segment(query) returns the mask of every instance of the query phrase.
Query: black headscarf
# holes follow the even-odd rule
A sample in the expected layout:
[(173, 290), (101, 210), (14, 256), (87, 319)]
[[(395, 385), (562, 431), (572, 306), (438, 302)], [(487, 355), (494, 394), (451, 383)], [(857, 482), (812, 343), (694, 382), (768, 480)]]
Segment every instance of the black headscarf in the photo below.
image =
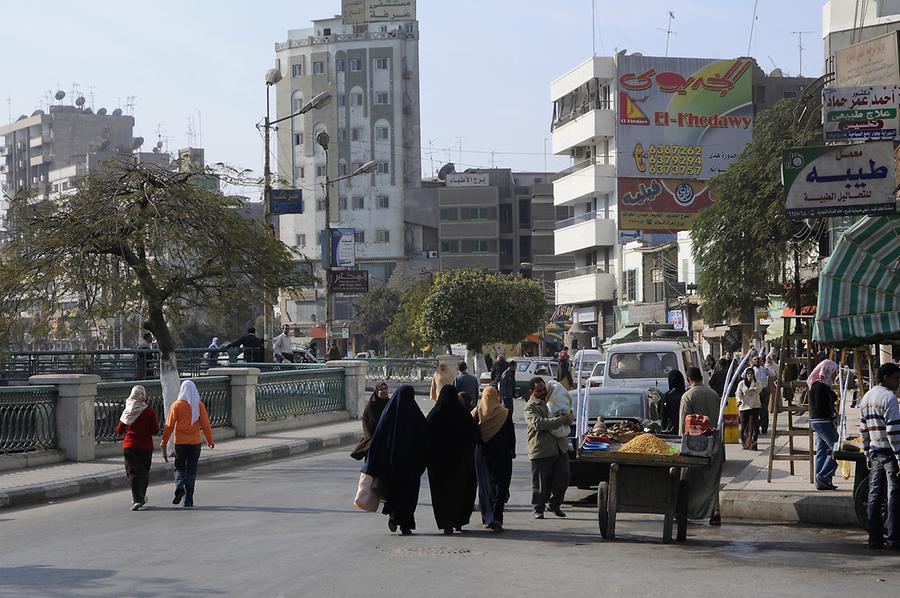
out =
[(441, 462), (446, 458), (452, 458), (460, 448), (472, 446), (479, 438), (478, 428), (471, 414), (460, 402), (457, 389), (451, 385), (446, 385), (441, 390), (435, 405), (426, 418), (429, 431), (430, 446), (432, 451), (431, 462)]
[(366, 463), (361, 471), (389, 483), (421, 478), (425, 469), (428, 445), (428, 427), (421, 410), (415, 401), (415, 391), (412, 386), (402, 385), (394, 392), (383, 412), (371, 441)]
[(683, 374), (678, 370), (673, 370), (668, 373), (668, 383), (669, 389), (679, 389), (682, 393), (686, 390), (685, 380)]
[(378, 390), (382, 385), (387, 386), (386, 381), (380, 381), (375, 384), (375, 389), (370, 398), (365, 408), (361, 417), (363, 430), (363, 435), (358, 444), (351, 454), (354, 459), (359, 460), (363, 459), (367, 454), (373, 436), (381, 416), (389, 401), (389, 397), (383, 399), (379, 397)]
[(677, 434), (679, 422), (680, 405), (682, 397), (685, 391), (685, 382), (683, 374), (678, 370), (673, 370), (668, 373), (668, 381), (669, 389), (663, 397), (662, 418), (662, 433)]

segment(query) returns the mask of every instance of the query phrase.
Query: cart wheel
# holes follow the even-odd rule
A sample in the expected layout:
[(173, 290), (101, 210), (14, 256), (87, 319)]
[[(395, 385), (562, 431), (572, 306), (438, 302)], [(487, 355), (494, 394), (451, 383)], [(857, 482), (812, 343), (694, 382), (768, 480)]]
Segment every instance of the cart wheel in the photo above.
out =
[(687, 529), (687, 508), (689, 492), (688, 491), (688, 483), (686, 479), (681, 479), (678, 485), (676, 508), (676, 542), (682, 542), (686, 541)]
[[(855, 512), (859, 523), (863, 529), (868, 529), (868, 499), (869, 489), (868, 476), (866, 476), (859, 484), (855, 490), (853, 496)], [(883, 502), (883, 509), (881, 514), (883, 523), (883, 529), (886, 530), (887, 514), (887, 497)]]
[(598, 487), (597, 497), (598, 505), (598, 522), (601, 535), (604, 539), (608, 537), (608, 509), (609, 487), (608, 482), (601, 482)]

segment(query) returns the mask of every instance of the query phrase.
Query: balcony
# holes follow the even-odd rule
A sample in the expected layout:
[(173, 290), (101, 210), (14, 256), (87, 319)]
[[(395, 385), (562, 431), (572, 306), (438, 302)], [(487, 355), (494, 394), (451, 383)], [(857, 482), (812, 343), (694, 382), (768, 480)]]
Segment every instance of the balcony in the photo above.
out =
[(594, 78), (604, 81), (611, 81), (616, 79), (616, 66), (612, 57), (596, 56), (585, 61), (562, 76), (551, 82), (550, 87), (550, 100), (554, 101)]
[(39, 147), (43, 145), (43, 140), (41, 136), (36, 136), (38, 137), (34, 137), (30, 138), (29, 142), (29, 146), (30, 148), (34, 148)]
[(614, 138), (616, 128), (615, 121), (615, 112), (611, 103), (597, 105), (598, 107), (570, 121), (556, 127), (552, 132), (552, 141), (553, 153), (558, 155), (567, 154), (570, 149), (578, 146), (591, 144), (595, 138)]
[(577, 164), (558, 173), (554, 178), (554, 206), (571, 205), (585, 198), (594, 196), (598, 194), (611, 194), (615, 192), (616, 184), (616, 174), (614, 165), (597, 163), (594, 157)]
[(617, 230), (616, 223), (613, 219), (597, 218), (595, 211), (577, 217), (558, 222), (554, 235), (554, 250), (556, 255), (564, 255), (599, 246), (615, 246), (617, 242)]
[(556, 298), (557, 305), (590, 303), (610, 301), (615, 300), (616, 288), (615, 276), (607, 271), (603, 266), (589, 266), (560, 272), (557, 273), (555, 284)]

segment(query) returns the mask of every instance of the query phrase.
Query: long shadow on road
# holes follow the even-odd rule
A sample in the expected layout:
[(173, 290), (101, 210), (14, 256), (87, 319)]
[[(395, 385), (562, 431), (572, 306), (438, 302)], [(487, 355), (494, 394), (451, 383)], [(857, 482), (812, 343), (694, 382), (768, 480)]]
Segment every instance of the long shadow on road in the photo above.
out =
[[(117, 571), (106, 569), (86, 569), (64, 568), (40, 565), (0, 567), (0, 594), (20, 597), (53, 595), (58, 596), (105, 596), (121, 596), (121, 584), (114, 590), (113, 578), (117, 575)], [(178, 596), (185, 595), (202, 595), (223, 594), (218, 590), (187, 585), (173, 579), (155, 577), (144, 579), (133, 579), (128, 595), (142, 598), (160, 595), (161, 590), (166, 594)], [(141, 590), (142, 587), (155, 589), (151, 590)]]

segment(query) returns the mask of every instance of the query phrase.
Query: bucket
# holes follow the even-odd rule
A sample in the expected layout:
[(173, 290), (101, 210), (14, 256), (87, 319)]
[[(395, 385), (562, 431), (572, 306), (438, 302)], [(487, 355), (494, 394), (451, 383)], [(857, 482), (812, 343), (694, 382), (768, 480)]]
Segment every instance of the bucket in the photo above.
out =
[(724, 410), (723, 423), (723, 442), (727, 444), (736, 444), (740, 442), (740, 423), (738, 406), (735, 397), (728, 397)]

